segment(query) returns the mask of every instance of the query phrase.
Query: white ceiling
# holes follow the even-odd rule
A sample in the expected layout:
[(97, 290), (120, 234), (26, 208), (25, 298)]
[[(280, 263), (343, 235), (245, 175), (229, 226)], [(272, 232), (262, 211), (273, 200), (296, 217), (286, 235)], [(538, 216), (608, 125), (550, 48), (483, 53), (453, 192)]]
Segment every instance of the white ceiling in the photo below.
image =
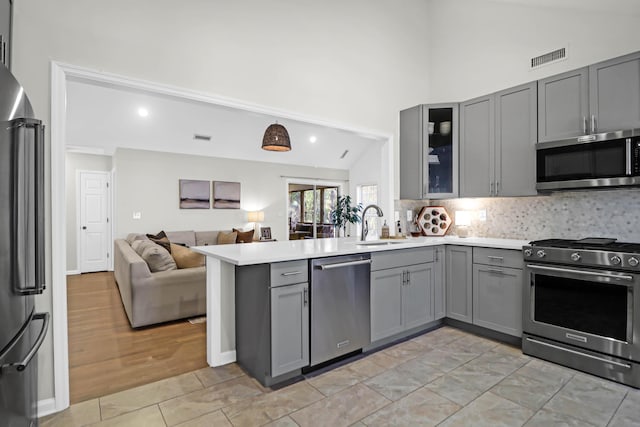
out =
[[(383, 138), (325, 126), (219, 105), (82, 80), (67, 81), (67, 147), (71, 150), (112, 155), (117, 147), (189, 154), (329, 168), (349, 169), (369, 146), (383, 143)], [(266, 128), (276, 120), (287, 128), (291, 140), (292, 150), (288, 152), (269, 152), (261, 149), (262, 138)], [(194, 134), (212, 136), (211, 141), (194, 140)], [(148, 117), (141, 117), (138, 113), (139, 108), (145, 108), (148, 112)], [(345, 150), (349, 151), (344, 159), (340, 159)], [(316, 143), (309, 142), (312, 136), (316, 137)]]

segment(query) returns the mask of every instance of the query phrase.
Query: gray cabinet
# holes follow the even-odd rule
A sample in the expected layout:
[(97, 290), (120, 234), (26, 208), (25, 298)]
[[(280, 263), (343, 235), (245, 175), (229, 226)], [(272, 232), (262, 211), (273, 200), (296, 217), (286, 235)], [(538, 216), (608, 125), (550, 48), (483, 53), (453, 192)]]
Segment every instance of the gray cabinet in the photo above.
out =
[(521, 251), (490, 248), (473, 248), (473, 324), (518, 337), (522, 336), (522, 315), (523, 271), (524, 264)]
[[(371, 254), (372, 261), (371, 284), (371, 341), (374, 342), (426, 324), (434, 319), (434, 281), (436, 276), (435, 272), (434, 251), (431, 247), (418, 249), (396, 250)], [(416, 263), (418, 256), (421, 262)]]
[(446, 246), (446, 316), (450, 318), (469, 323), (473, 322), (472, 311), (472, 248), (463, 246)]
[(536, 81), (461, 103), (461, 141), (460, 145), (461, 161), (460, 196), (467, 197), (508, 196), (520, 196), (536, 194), (535, 183), (535, 146), (537, 139), (537, 88)]
[(235, 287), (236, 357), (239, 364), (266, 387), (301, 373), (301, 368), (309, 365), (309, 303), (308, 260), (235, 267)]
[(272, 339), (271, 362), (271, 376), (275, 377), (309, 365), (309, 325), (308, 282), (299, 284), (276, 287), (271, 289), (271, 335)]
[(538, 81), (538, 142), (544, 142), (576, 137), (583, 135), (631, 129), (640, 127), (640, 53), (635, 53), (594, 64), (590, 66), (542, 79)]
[(473, 281), (474, 285), (473, 300), (473, 323), (477, 325), (518, 337), (522, 336), (522, 295), (523, 269), (497, 267), (479, 264), (473, 264)]
[(447, 198), (456, 197), (458, 193), (458, 104), (435, 104), (433, 105), (419, 105), (400, 112), (400, 197), (404, 199)]
[(0, 61), (8, 67), (6, 68), (10, 68), (11, 46), (11, 32), (12, 0), (0, 0)]
[(445, 251), (444, 247), (438, 247), (433, 247), (434, 253), (434, 278), (433, 282), (434, 290), (433, 297), (434, 305), (434, 317), (436, 320), (444, 318), (446, 315), (446, 300), (445, 271)]

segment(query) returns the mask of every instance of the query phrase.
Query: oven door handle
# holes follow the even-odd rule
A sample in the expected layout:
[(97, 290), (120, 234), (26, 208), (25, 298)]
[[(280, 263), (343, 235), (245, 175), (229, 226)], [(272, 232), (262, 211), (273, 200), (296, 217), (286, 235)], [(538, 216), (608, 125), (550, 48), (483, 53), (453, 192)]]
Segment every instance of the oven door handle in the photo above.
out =
[(580, 275), (588, 276), (603, 277), (619, 280), (633, 281), (634, 277), (630, 275), (622, 274), (615, 274), (605, 273), (590, 271), (583, 271), (563, 268), (542, 266), (528, 264), (527, 268), (534, 270), (569, 273)]
[(627, 369), (631, 369), (632, 367), (631, 365), (618, 362), (614, 361), (604, 358), (595, 356), (590, 354), (577, 351), (569, 349), (537, 340), (530, 338), (526, 338), (527, 341), (540, 345), (552, 348), (558, 350), (581, 356), (610, 364), (623, 368)]

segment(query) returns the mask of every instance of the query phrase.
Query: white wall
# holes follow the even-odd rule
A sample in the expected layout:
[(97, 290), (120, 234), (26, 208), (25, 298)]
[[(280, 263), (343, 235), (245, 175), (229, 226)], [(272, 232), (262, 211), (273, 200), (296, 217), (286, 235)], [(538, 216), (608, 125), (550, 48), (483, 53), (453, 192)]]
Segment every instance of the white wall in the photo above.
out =
[[(514, 0), (428, 0), (429, 8), (426, 23), (428, 30), (429, 83), (427, 101), (431, 103), (440, 102), (458, 102), (566, 71), (625, 54), (640, 50), (640, 37), (637, 32), (640, 21), (640, 1), (631, 0), (538, 0), (534, 1)], [(531, 58), (569, 44), (569, 56), (567, 60), (529, 71), (528, 66)], [(579, 4), (587, 10), (579, 10), (574, 6)], [(523, 3), (537, 4), (532, 7)]]
[(112, 162), (111, 156), (75, 153), (66, 153), (66, 177), (65, 181), (66, 195), (66, 235), (67, 271), (75, 271), (79, 269), (77, 258), (77, 232), (79, 229), (77, 222), (77, 171), (83, 170), (111, 172)]
[[(115, 171), (115, 193), (116, 237), (125, 237), (129, 233), (156, 233), (162, 230), (174, 231), (183, 230), (230, 230), (234, 228), (250, 229), (254, 225), (247, 222), (247, 211), (264, 210), (265, 220), (259, 225), (271, 227), (273, 237), (279, 240), (287, 240), (287, 219), (286, 212), (287, 194), (286, 177), (292, 176), (317, 178), (346, 183), (349, 174), (347, 170), (302, 167), (274, 163), (256, 162), (128, 149), (118, 149), (114, 155)], [(241, 182), (241, 209), (179, 209), (179, 179), (213, 180)], [(133, 220), (133, 211), (142, 213), (141, 220)]]

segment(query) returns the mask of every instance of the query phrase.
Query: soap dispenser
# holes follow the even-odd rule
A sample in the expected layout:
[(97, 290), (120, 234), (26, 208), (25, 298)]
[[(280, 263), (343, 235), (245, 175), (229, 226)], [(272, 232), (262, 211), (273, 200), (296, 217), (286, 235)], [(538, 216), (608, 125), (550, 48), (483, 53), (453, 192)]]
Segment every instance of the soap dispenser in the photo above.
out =
[(390, 236), (389, 225), (388, 227), (387, 223), (385, 219), (381, 232), (381, 238), (389, 238)]

